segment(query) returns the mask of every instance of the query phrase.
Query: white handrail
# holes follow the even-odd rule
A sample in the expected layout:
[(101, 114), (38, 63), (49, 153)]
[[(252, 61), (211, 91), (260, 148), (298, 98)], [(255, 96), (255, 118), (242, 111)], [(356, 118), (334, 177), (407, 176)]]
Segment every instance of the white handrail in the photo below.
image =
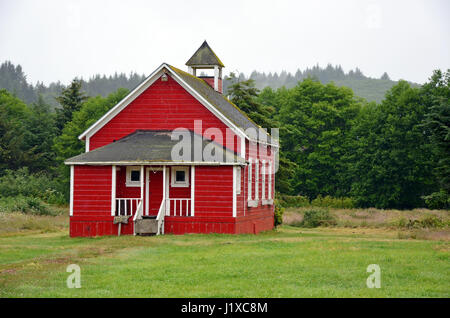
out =
[[(192, 216), (192, 211), (190, 211), (190, 203), (191, 199), (189, 198), (168, 198), (167, 200), (167, 204), (168, 208), (166, 212), (167, 216), (171, 216), (171, 208), (173, 205), (173, 216)], [(183, 208), (184, 205), (184, 210)]]
[(158, 223), (157, 234), (157, 235), (164, 234), (164, 229), (163, 225), (165, 213), (165, 200), (163, 199), (160, 206), (156, 219)]
[(116, 216), (131, 216), (137, 212), (142, 201), (140, 198), (116, 198), (116, 205), (117, 207), (115, 213)]
[(141, 218), (142, 216), (143, 208), (142, 204), (142, 200), (141, 200), (138, 205), (136, 212), (133, 218), (133, 221), (136, 221), (137, 218)]
[(163, 196), (159, 210), (156, 218), (157, 224), (157, 231), (156, 235), (164, 234), (164, 220), (166, 212), (166, 167), (163, 167)]

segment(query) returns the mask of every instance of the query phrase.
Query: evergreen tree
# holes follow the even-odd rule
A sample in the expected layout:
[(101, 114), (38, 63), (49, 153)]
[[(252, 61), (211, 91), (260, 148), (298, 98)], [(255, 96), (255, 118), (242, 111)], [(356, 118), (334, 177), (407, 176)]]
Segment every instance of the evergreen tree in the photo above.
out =
[(390, 80), (390, 79), (389, 75), (385, 72), (384, 72), (380, 79), (383, 80), (391, 81)]
[(449, 196), (450, 192), (450, 70), (444, 73), (437, 69), (433, 74), (429, 82), (424, 84), (422, 90), (422, 94), (426, 104), (430, 108), (424, 123), (430, 134), (430, 141), (434, 146), (437, 157), (437, 161), (435, 171), (441, 189), (445, 191)]
[(51, 112), (50, 106), (46, 104), (41, 94), (39, 96), (37, 102), (31, 105), (31, 110), (32, 112), (30, 117), (27, 131), (29, 147), (36, 153), (36, 159), (30, 166), (30, 170), (34, 172), (48, 169), (54, 165), (55, 155), (52, 150), (53, 140), (56, 135), (57, 130), (55, 124), (55, 114)]
[(352, 178), (352, 188), (351, 193), (359, 205), (365, 207), (390, 208), (409, 208), (423, 206), (422, 196), (431, 193), (436, 187), (436, 183), (432, 173), (434, 159), (432, 146), (429, 142), (422, 125), (427, 109), (421, 98), (419, 89), (413, 88), (405, 81), (401, 81), (388, 92), (382, 104), (364, 108), (352, 133), (353, 147), (352, 159), (347, 169)]
[(81, 109), (83, 103), (86, 101), (87, 97), (82, 90), (82, 84), (81, 80), (74, 79), (69, 86), (62, 91), (61, 95), (56, 98), (56, 99), (61, 106), (61, 109), (57, 109), (57, 116), (56, 125), (59, 131), (62, 131), (66, 123), (72, 121), (72, 114), (77, 111)]

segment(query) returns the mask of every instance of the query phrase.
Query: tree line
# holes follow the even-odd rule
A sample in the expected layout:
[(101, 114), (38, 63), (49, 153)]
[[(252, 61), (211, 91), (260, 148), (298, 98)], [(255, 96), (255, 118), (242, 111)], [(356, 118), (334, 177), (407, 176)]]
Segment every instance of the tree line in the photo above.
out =
[[(46, 86), (42, 82), (38, 82), (34, 85), (28, 83), (25, 73), (20, 65), (16, 66), (9, 61), (5, 61), (0, 66), (0, 88), (4, 88), (14, 95), (22, 100), (27, 104), (31, 104), (37, 102), (40, 97), (51, 108), (60, 108), (61, 104), (56, 99), (67, 86), (59, 82), (53, 82)], [(108, 76), (98, 74), (91, 77), (87, 80), (79, 79), (83, 90), (88, 96), (95, 96), (100, 95), (104, 97), (120, 88), (132, 89), (145, 79), (145, 74), (140, 75), (132, 71), (129, 75), (122, 73), (118, 73)]]
[(313, 78), (306, 78), (291, 88), (282, 87), (275, 90), (267, 86), (260, 92), (252, 79), (243, 80), (233, 74), (229, 78), (228, 93), (232, 101), (249, 114), (252, 119), (263, 127), (279, 127), (281, 148), (280, 157), (280, 170), (277, 176), (276, 188), (281, 193), (304, 196), (312, 200), (320, 196), (329, 196), (339, 198), (350, 197), (361, 207), (394, 208), (410, 208), (426, 206), (444, 208), (450, 208), (450, 80), (450, 71), (444, 72), (437, 70), (432, 75), (428, 82), (420, 87), (414, 87), (406, 81), (400, 81), (389, 90), (381, 103), (369, 102), (355, 96), (350, 88), (337, 86), (333, 83), (323, 84)]
[[(384, 98), (385, 93), (393, 86), (398, 83), (390, 79), (389, 75), (385, 72), (378, 78), (372, 78), (367, 76), (358, 68), (344, 72), (343, 68), (339, 65), (334, 66), (329, 63), (325, 68), (318, 65), (303, 70), (297, 69), (297, 72), (291, 73), (286, 71), (270, 73), (254, 71), (248, 76), (243, 73), (233, 75), (239, 78), (240, 82), (249, 79), (253, 80), (257, 89), (262, 89), (266, 87), (270, 87), (276, 89), (283, 87), (292, 88), (297, 85), (298, 82), (308, 78), (314, 78), (323, 84), (327, 84), (333, 82), (338, 86), (343, 86), (350, 87), (358, 97), (362, 97), (369, 101), (381, 102)], [(226, 90), (230, 82), (229, 76), (225, 76), (224, 89)], [(417, 84), (411, 83), (412, 86), (418, 87)]]
[[(352, 198), (360, 207), (397, 208), (429, 207), (448, 208), (450, 187), (450, 72), (435, 71), (425, 85), (416, 87), (405, 81), (400, 81), (389, 90), (381, 103), (371, 102), (356, 96), (350, 88), (337, 86), (333, 83), (323, 84), (315, 78), (305, 78), (292, 87), (256, 89), (254, 80), (241, 78), (231, 73), (227, 80), (227, 93), (232, 101), (262, 127), (279, 127), (281, 148), (280, 157), (280, 169), (277, 175), (276, 189), (279, 193), (304, 196), (312, 200), (322, 196), (330, 196), (338, 198)], [(85, 144), (77, 138), (87, 128), (128, 94), (129, 88), (119, 88), (105, 96), (89, 96), (81, 80), (75, 79), (66, 87), (62, 88), (55, 100), (59, 107), (53, 108), (39, 93), (36, 101), (28, 103), (6, 89), (0, 89), (0, 179), (7, 175), (10, 181), (19, 169), (22, 177), (24, 166), (31, 175), (44, 174), (58, 185), (55, 189), (68, 201), (69, 181), (69, 169), (62, 163), (65, 159), (83, 152)]]

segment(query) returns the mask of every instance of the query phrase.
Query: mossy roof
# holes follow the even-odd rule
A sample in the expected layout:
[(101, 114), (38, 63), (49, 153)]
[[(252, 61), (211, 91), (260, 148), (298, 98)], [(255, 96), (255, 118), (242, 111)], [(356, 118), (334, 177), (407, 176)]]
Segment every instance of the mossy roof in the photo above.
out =
[[(251, 128), (255, 129), (257, 132), (260, 127), (235, 105), (222, 94), (216, 91), (208, 84), (203, 80), (179, 69), (170, 65), (168, 65), (171, 69), (173, 71), (178, 75), (193, 89), (211, 104), (223, 115), (234, 124), (245, 131), (246, 129)], [(273, 142), (270, 137), (268, 134), (267, 142)]]
[(187, 66), (209, 66), (209, 65), (213, 66), (217, 65), (221, 67), (224, 67), (224, 65), (213, 51), (205, 40), (201, 46), (199, 48), (193, 55), (186, 63)]
[[(124, 137), (119, 140), (85, 153), (70, 158), (65, 161), (66, 164), (79, 164), (124, 163), (139, 163), (166, 162), (168, 163), (173, 162), (171, 153), (174, 146), (181, 141), (171, 139), (172, 131), (166, 130), (136, 130), (136, 131)], [(202, 143), (202, 150), (207, 144), (212, 144), (216, 154), (221, 149), (223, 156), (222, 160), (217, 163), (244, 163), (244, 160), (231, 151), (216, 142), (206, 139), (196, 133), (190, 132), (191, 140), (191, 158), (185, 163), (195, 163), (194, 157), (194, 141)]]

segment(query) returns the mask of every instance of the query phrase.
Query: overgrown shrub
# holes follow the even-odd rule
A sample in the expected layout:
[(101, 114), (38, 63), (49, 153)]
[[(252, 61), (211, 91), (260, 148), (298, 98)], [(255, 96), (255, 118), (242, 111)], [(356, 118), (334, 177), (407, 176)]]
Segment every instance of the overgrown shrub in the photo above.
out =
[(421, 197), (424, 199), (426, 204), (428, 208), (433, 209), (450, 209), (450, 195), (443, 190), (438, 191), (440, 192), (435, 192), (427, 196), (426, 196)]
[(437, 216), (433, 215), (427, 215), (419, 219), (413, 220), (411, 219), (407, 220), (406, 218), (402, 218), (393, 224), (400, 228), (414, 229), (433, 228), (442, 228), (448, 226), (449, 224)]
[(335, 217), (330, 213), (328, 209), (317, 208), (313, 208), (304, 212), (304, 216), (303, 220), (300, 225), (303, 227), (308, 227), (310, 228), (322, 226), (333, 226), (337, 224)]
[(311, 201), (311, 205), (314, 206), (321, 207), (340, 208), (344, 208), (348, 209), (353, 208), (355, 207), (355, 203), (353, 199), (348, 197), (336, 198), (329, 196), (321, 197), (323, 196), (319, 195), (315, 199)]
[(27, 197), (21, 195), (13, 197), (0, 198), (0, 213), (17, 212), (21, 212), (26, 214), (47, 215), (51, 215), (53, 214), (47, 205), (38, 198), (32, 197)]
[(280, 204), (284, 207), (302, 207), (309, 206), (309, 200), (307, 197), (298, 195), (299, 196), (283, 195), (278, 195), (279, 200)]
[(278, 199), (275, 199), (274, 202), (275, 207), (274, 218), (274, 225), (275, 227), (282, 224), (282, 218), (285, 208), (282, 206), (281, 205)]
[(23, 196), (23, 197), (38, 198), (46, 202), (53, 204), (63, 204), (67, 202), (63, 194), (57, 190), (59, 186), (58, 182), (52, 179), (44, 173), (34, 174), (30, 174), (27, 168), (23, 168), (14, 171), (12, 170), (6, 170), (4, 175), (0, 177), (0, 198)]

